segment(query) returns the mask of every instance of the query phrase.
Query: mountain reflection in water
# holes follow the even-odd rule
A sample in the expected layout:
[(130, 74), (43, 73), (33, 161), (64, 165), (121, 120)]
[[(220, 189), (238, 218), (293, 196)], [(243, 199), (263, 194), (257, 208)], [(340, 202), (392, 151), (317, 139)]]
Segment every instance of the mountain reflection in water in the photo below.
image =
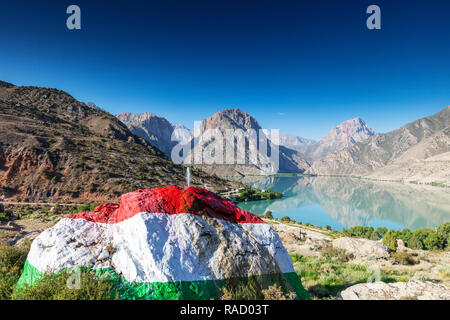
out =
[(308, 222), (314, 225), (323, 226), (329, 225), (334, 229), (339, 230), (353, 226), (363, 226), (384, 227), (395, 229), (408, 228), (412, 230), (427, 227), (433, 228), (443, 223), (450, 221), (450, 191), (444, 188), (389, 182), (376, 182), (368, 180), (340, 177), (305, 177), (268, 176), (264, 177), (246, 177), (239, 181), (259, 189), (270, 189), (285, 194), (282, 199), (249, 202), (240, 203), (239, 207), (257, 214), (262, 214), (267, 210), (272, 211), (273, 216), (277, 218), (288, 216), (293, 219), (304, 223)]

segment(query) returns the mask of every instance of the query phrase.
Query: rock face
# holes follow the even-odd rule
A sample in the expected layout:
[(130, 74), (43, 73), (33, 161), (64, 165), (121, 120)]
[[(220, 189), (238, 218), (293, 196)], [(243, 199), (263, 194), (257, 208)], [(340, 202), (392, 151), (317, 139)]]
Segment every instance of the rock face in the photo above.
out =
[(389, 249), (384, 245), (380, 242), (366, 239), (353, 238), (347, 237), (343, 237), (332, 240), (332, 246), (335, 248), (344, 250), (357, 256), (374, 256), (378, 258), (389, 258)]
[(33, 241), (24, 271), (17, 285), (33, 284), (40, 280), (44, 273), (55, 273), (67, 268), (85, 267), (98, 273), (107, 273), (114, 276), (122, 299), (206, 299), (217, 298), (218, 290), (230, 279), (247, 282), (251, 276), (254, 281), (267, 284), (279, 283), (294, 290), (299, 298), (309, 298), (293, 268), (292, 261), (276, 232), (266, 223), (256, 216), (204, 189), (196, 188), (163, 187), (155, 189), (138, 190), (122, 196), (120, 204), (105, 204), (98, 207), (92, 212), (84, 212), (66, 217), (51, 228), (46, 230)]
[[(381, 134), (377, 134), (365, 140), (355, 143), (354, 145), (331, 154), (324, 158), (314, 161), (309, 172), (317, 174), (327, 174), (350, 175), (364, 176), (372, 173), (389, 164), (425, 139), (434, 135), (450, 126), (450, 107), (449, 107), (434, 115), (417, 120), (391, 132)], [(445, 152), (446, 148), (439, 150), (435, 150), (434, 154)], [(433, 138), (430, 142), (434, 141)]]
[[(219, 129), (223, 136), (223, 159), (225, 159), (225, 152), (227, 144), (226, 137), (226, 130), (230, 129), (248, 134), (252, 129), (257, 135), (257, 139), (266, 138), (269, 151), (274, 145), (263, 131), (256, 119), (247, 113), (239, 109), (227, 109), (216, 113), (204, 120), (193, 133), (198, 136), (205, 136), (205, 132)], [(274, 173), (272, 165), (267, 165), (268, 160), (264, 163), (260, 161), (250, 161), (249, 142), (246, 138), (246, 147), (245, 154), (241, 152), (245, 158), (244, 164), (238, 162), (235, 157), (231, 164), (226, 163), (225, 160), (220, 163), (214, 163), (214, 158), (209, 155), (207, 150), (209, 144), (215, 139), (211, 138), (207, 138), (201, 145), (195, 145), (192, 154), (196, 157), (199, 153), (203, 158), (201, 168), (207, 172), (214, 173), (220, 176), (240, 176), (249, 174), (253, 175)], [(305, 171), (310, 165), (301, 153), (283, 146), (279, 146), (278, 168), (279, 172), (292, 173), (300, 173)], [(267, 153), (261, 152), (258, 157), (268, 158)]]
[(412, 147), (405, 152), (386, 166), (379, 169), (369, 175), (369, 178), (387, 180), (402, 180), (410, 182), (427, 183), (438, 183), (450, 186), (450, 126), (443, 130), (439, 131), (431, 136), (424, 139), (416, 145)]
[(345, 300), (394, 300), (407, 299), (430, 300), (450, 300), (450, 288), (444, 285), (438, 284), (428, 281), (411, 280), (407, 282), (387, 283), (381, 282), (358, 284), (350, 287), (342, 291), (339, 295)]
[(129, 128), (131, 132), (143, 138), (157, 148), (170, 157), (171, 151), (176, 142), (171, 140), (172, 134), (174, 130), (173, 126), (164, 118), (148, 112), (137, 114), (133, 114), (129, 112), (125, 112), (118, 115), (117, 118)]
[(351, 146), (358, 142), (363, 141), (375, 134), (374, 130), (366, 124), (364, 120), (359, 117), (344, 122), (335, 127), (317, 143), (310, 146), (304, 151), (308, 157), (314, 160), (327, 156), (327, 155)]
[(185, 142), (189, 141), (191, 138), (192, 131), (188, 128), (182, 124), (180, 124), (172, 123), (171, 126), (172, 124), (174, 130), (173, 135), (173, 139), (174, 137), (176, 141)]

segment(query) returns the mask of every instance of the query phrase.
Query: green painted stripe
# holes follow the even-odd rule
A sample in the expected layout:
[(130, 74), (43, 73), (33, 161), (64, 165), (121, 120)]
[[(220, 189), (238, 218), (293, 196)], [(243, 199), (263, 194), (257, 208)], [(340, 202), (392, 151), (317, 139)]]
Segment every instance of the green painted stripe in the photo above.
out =
[[(120, 298), (126, 300), (204, 300), (217, 299), (219, 291), (223, 286), (232, 287), (240, 286), (251, 292), (256, 292), (260, 293), (262, 289), (266, 288), (270, 285), (279, 284), (284, 290), (289, 289), (297, 294), (297, 299), (310, 299), (308, 292), (304, 289), (298, 276), (295, 272), (282, 274), (283, 273), (254, 276), (246, 278), (235, 278), (216, 280), (204, 280), (188, 282), (186, 281), (145, 283), (137, 282), (128, 282), (124, 278), (119, 276), (113, 269), (100, 269), (91, 271), (97, 275), (103, 276), (115, 282)], [(18, 289), (27, 287), (27, 285), (32, 286), (41, 280), (45, 275), (27, 261), (26, 260), (24, 270), (17, 284)]]

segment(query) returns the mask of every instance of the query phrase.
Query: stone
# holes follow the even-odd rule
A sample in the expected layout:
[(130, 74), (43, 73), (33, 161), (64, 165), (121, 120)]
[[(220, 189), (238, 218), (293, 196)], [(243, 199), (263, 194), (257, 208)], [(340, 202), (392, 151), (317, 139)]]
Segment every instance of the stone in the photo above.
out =
[(79, 267), (94, 271), (98, 274), (110, 274), (117, 283), (120, 299), (210, 299), (219, 297), (220, 289), (232, 279), (246, 285), (251, 281), (257, 281), (264, 285), (281, 284), (282, 289), (292, 289), (301, 300), (310, 298), (293, 267), (293, 262), (275, 230), (260, 218), (207, 190), (193, 187), (182, 188), (174, 186), (140, 190), (122, 195), (120, 204), (112, 203), (100, 205), (91, 212), (83, 212), (63, 218), (57, 224), (41, 233), (33, 242), (21, 277), (18, 282), (18, 287), (36, 284), (45, 273), (55, 273)]
[(356, 257), (361, 257), (374, 256), (378, 258), (390, 258), (389, 249), (379, 241), (365, 239), (345, 237), (333, 239), (332, 244), (333, 248), (344, 250), (352, 254)]
[(450, 300), (450, 288), (442, 284), (439, 284), (428, 281), (417, 280), (413, 279), (408, 282), (386, 283), (382, 282), (366, 283), (358, 284), (350, 287), (340, 292), (339, 296), (345, 300), (400, 300), (407, 299), (430, 300)]
[(413, 250), (407, 247), (406, 246), (403, 240), (399, 239), (397, 239), (397, 251), (402, 252), (410, 252)]

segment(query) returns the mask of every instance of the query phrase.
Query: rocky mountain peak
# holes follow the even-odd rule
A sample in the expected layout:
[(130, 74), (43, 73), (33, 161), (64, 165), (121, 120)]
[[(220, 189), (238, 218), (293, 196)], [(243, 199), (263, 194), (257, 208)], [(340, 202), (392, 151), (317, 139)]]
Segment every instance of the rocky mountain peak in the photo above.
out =
[(171, 123), (166, 119), (149, 112), (139, 113), (141, 114), (135, 114), (128, 112), (123, 112), (116, 117), (127, 126), (131, 131), (133, 133), (143, 138), (149, 142), (167, 155), (170, 155), (174, 142), (171, 141), (172, 134), (174, 129)]
[(355, 117), (355, 118), (345, 121), (335, 127), (318, 142), (307, 149), (305, 153), (312, 159), (318, 159), (327, 156), (327, 155), (351, 146), (360, 141), (362, 141), (374, 135), (375, 131), (369, 126), (366, 123), (361, 117)]
[(256, 119), (247, 113), (239, 109), (226, 109), (216, 113), (202, 121), (201, 126), (203, 130), (210, 129), (218, 128), (222, 129), (238, 129), (247, 130), (252, 129), (257, 130), (261, 129), (261, 128)]
[(350, 120), (345, 121), (340, 124), (332, 129), (328, 134), (323, 137), (320, 141), (326, 144), (334, 144), (338, 150), (352, 145), (357, 142), (361, 141), (375, 134), (375, 131), (369, 126), (366, 123), (361, 117), (357, 117)]

